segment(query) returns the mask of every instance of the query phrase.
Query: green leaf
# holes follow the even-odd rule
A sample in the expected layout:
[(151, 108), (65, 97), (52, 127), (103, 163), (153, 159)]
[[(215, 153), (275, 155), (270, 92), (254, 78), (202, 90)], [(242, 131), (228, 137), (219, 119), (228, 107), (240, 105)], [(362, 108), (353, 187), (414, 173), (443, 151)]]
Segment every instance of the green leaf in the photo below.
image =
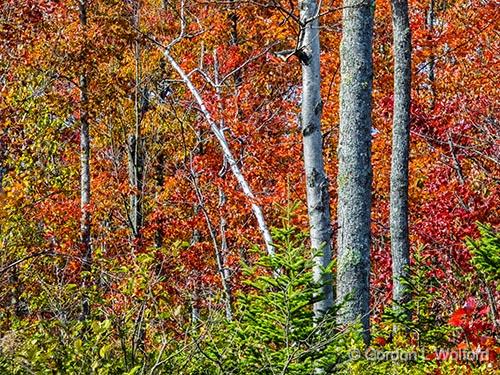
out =
[(141, 368), (141, 365), (137, 365), (128, 372), (123, 375), (134, 375), (138, 373)]
[(111, 347), (110, 345), (105, 345), (99, 349), (99, 355), (101, 358), (105, 358), (107, 353), (110, 351)]
[(81, 350), (83, 344), (81, 339), (77, 339), (76, 341), (75, 339), (74, 346), (77, 351), (79, 351)]

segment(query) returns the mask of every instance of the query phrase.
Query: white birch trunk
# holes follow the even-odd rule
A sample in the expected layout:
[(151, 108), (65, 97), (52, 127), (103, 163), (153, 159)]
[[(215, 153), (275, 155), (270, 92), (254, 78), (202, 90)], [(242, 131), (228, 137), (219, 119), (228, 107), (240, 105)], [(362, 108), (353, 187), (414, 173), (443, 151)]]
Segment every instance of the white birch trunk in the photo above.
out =
[(298, 56), (302, 66), (302, 93), (301, 116), (301, 128), (303, 139), (303, 153), (306, 181), (306, 189), (311, 246), (314, 254), (314, 268), (313, 272), (315, 282), (322, 284), (322, 299), (314, 304), (314, 314), (317, 319), (333, 306), (333, 289), (331, 273), (324, 271), (331, 261), (331, 228), (330, 207), (329, 186), (324, 167), (321, 125), (322, 104), (320, 88), (320, 52), (318, 6), (315, 0), (300, 0), (299, 5), (301, 22), (304, 26), (298, 48)]

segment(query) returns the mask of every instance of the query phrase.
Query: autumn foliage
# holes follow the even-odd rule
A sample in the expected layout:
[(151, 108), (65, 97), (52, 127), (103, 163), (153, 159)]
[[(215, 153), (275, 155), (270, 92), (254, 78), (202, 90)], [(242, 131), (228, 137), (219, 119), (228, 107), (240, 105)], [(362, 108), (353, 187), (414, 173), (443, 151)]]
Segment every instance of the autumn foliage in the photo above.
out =
[[(49, 349), (57, 346), (56, 331), (63, 330), (77, 352), (68, 366), (42, 358), (35, 373), (64, 373), (38, 370), (84, 366), (84, 352), (94, 350), (95, 358), (108, 359), (123, 345), (127, 346), (123, 373), (140, 373), (140, 363), (148, 363), (151, 373), (164, 373), (154, 364), (170, 360), (171, 370), (184, 374), (181, 364), (175, 371), (175, 353), (196, 349), (195, 343), (222, 329), (210, 323), (225, 310), (221, 274), (227, 271), (232, 297), (251, 291), (244, 269), (253, 266), (263, 254), (264, 244), (247, 196), (242, 192), (217, 142), (187, 87), (164, 58), (163, 51), (178, 35), (184, 19), (185, 35), (169, 51), (191, 78), (213, 118), (220, 126), (271, 228), (280, 227), (288, 212), (287, 224), (303, 233), (308, 227), (299, 120), (301, 86), (300, 66), (295, 55), (284, 61), (275, 52), (296, 47), (298, 28), (296, 2), (276, 1), (143, 1), (87, 0), (88, 27), (82, 27), (76, 0), (3, 0), (0, 5), (0, 370), (4, 371), (3, 356), (10, 357), (24, 341), (23, 335), (33, 335)], [(479, 271), (467, 242), (480, 238), (477, 222), (486, 224), (497, 239), (500, 222), (499, 168), (498, 5), (493, 1), (412, 0), (409, 7), (413, 46), (413, 97), (411, 115), (410, 196), (410, 234), (415, 267), (426, 272), (415, 278), (422, 314), (444, 329), (435, 345), (464, 350), (489, 350), (488, 364), (460, 361), (455, 373), (469, 373), (479, 366), (491, 372), (500, 353), (498, 338), (500, 283)], [(391, 280), (388, 212), (393, 92), (390, 1), (382, 0), (375, 7), (373, 120), (372, 303), (375, 347), (418, 347), (429, 325), (417, 317), (406, 341), (392, 333), (393, 320), (385, 320), (391, 301)], [(335, 182), (337, 165), (339, 74), (339, 45), (342, 34), (340, 2), (323, 1), (321, 12), (322, 125), (325, 166), (330, 180)], [(90, 114), (91, 162), (92, 270), (82, 270), (80, 231), (80, 119), (84, 109)], [(145, 177), (140, 192), (129, 180), (129, 141), (139, 124)], [(144, 221), (138, 237), (131, 232), (130, 196), (141, 196)], [(83, 293), (91, 294), (92, 323), (80, 322), (72, 332), (67, 326), (80, 318), (80, 300)], [(88, 77), (89, 103), (82, 107), (79, 79), (83, 73)], [(93, 367), (94, 373), (114, 373), (112, 364)], [(421, 372), (446, 373), (449, 364), (437, 365)], [(332, 214), (336, 206), (336, 187), (330, 184)], [(435, 21), (431, 29), (428, 20), (431, 5)], [(260, 277), (270, 270), (260, 269), (251, 277)], [(81, 288), (83, 280), (91, 280), (85, 291)], [(222, 253), (223, 265), (218, 264), (217, 251)]]

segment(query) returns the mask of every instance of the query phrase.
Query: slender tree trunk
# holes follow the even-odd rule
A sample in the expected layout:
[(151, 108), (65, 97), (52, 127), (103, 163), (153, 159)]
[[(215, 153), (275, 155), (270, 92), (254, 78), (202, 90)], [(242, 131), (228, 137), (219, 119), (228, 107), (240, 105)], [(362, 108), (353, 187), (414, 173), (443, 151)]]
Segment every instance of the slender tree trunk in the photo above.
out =
[(411, 90), (411, 34), (407, 0), (392, 0), (392, 17), (394, 48), (394, 114), (392, 130), (392, 153), (391, 176), (390, 211), (391, 242), (393, 289), (393, 299), (396, 305), (401, 305), (410, 301), (410, 292), (403, 280), (408, 278), (410, 263), (410, 243), (408, 229), (408, 162), (410, 154), (410, 112)]
[[(190, 171), (191, 176), (190, 180), (193, 186), (198, 202), (194, 208), (194, 216), (198, 215), (199, 209), (203, 213), (214, 249), (214, 253), (217, 267), (217, 272), (220, 274), (226, 317), (228, 321), (232, 321), (232, 301), (230, 277), (229, 269), (226, 266), (225, 257), (227, 253), (227, 243), (225, 235), (225, 227), (226, 223), (224, 218), (221, 213), (220, 234), (220, 247), (217, 240), (217, 231), (210, 218), (206, 208), (203, 194), (198, 182), (198, 175), (192, 168)], [(196, 316), (197, 306), (196, 301), (198, 301), (198, 291), (195, 287), (192, 298), (192, 317)], [(219, 210), (225, 205), (226, 197), (222, 189), (219, 187)], [(203, 154), (203, 141), (197, 133), (199, 141), (195, 151), (198, 155)], [(200, 241), (200, 233), (196, 228), (193, 232), (191, 244), (194, 244)]]
[(11, 268), (12, 270), (9, 279), (10, 284), (13, 285), (11, 296), (11, 304), (14, 308), (14, 312), (17, 317), (22, 318), (26, 317), (29, 312), (29, 306), (26, 301), (22, 296), (24, 288), (22, 284), (19, 279), (19, 269), (17, 265)]
[[(219, 197), (219, 202), (218, 206), (220, 214), (220, 248), (218, 248), (216, 239), (214, 237), (214, 242), (216, 254), (216, 259), (220, 274), (225, 298), (224, 298), (226, 317), (230, 322), (232, 319), (232, 299), (230, 273), (226, 265), (226, 260), (228, 251), (226, 235), (225, 235), (227, 223), (222, 212), (227, 200), (224, 190), (219, 185), (218, 189)], [(220, 114), (224, 114), (225, 110), (222, 101), (222, 95), (220, 83), (218, 57), (215, 49), (213, 52), (214, 64), (214, 78), (216, 86), (216, 94)], [(235, 20), (232, 25), (232, 35), (231, 44), (235, 45), (237, 42), (237, 24)], [(227, 171), (226, 167), (227, 163), (227, 159), (223, 155), (223, 164), (219, 176), (224, 178)], [(220, 121), (219, 129), (223, 129), (226, 127), (224, 117)], [(235, 79), (235, 88), (237, 88), (237, 84), (238, 77), (241, 78), (239, 74)]]
[(200, 308), (199, 310), (200, 300), (200, 288), (199, 286), (198, 275), (197, 278), (194, 283), (195, 283), (191, 297), (191, 323), (193, 327), (194, 329), (198, 323), (201, 319)]
[[(204, 197), (198, 183), (198, 178), (195, 172), (191, 169), (191, 181), (199, 203), (195, 207), (195, 215), (201, 210), (205, 218), (211, 240), (214, 247), (214, 251), (216, 262), (218, 272), (221, 278), (222, 289), (224, 297), (223, 298), (225, 307), (226, 317), (229, 321), (232, 320), (231, 291), (229, 270), (226, 268), (224, 252), (227, 252), (227, 245), (225, 237), (225, 224), (222, 223), (226, 221), (221, 217), (222, 222), (221, 223), (221, 245), (218, 244), (216, 228), (211, 221), (205, 206)], [(220, 197), (219, 208), (225, 204), (225, 196), (220, 188), (219, 191)], [(199, 241), (199, 232), (195, 229), (196, 237), (193, 234), (193, 239), (198, 238), (196, 242), (192, 241), (193, 244)]]
[(394, 102), (391, 173), (390, 184), (390, 224), (393, 282), (393, 300), (397, 306), (409, 302), (410, 298), (410, 292), (403, 280), (408, 278), (410, 265), (408, 217), (408, 182), (410, 130), (411, 77), (411, 34), (409, 20), (407, 0), (392, 0), (392, 5), (394, 57)]
[[(142, 84), (141, 45), (137, 37), (134, 44), (135, 75), (134, 112), (135, 116), (134, 127), (134, 133), (128, 137), (129, 166), (128, 167), (129, 181), (133, 189), (129, 199), (130, 205), (129, 217), (133, 236), (133, 243), (132, 248), (136, 251), (142, 246), (141, 241), (141, 231), (143, 224), (143, 190), (144, 168), (144, 147), (141, 129), (142, 120), (148, 109), (148, 94), (146, 89)], [(135, 324), (134, 337), (132, 349), (132, 361), (135, 362), (135, 350), (144, 351), (145, 341), (145, 329), (143, 324), (145, 301), (141, 304), (141, 308)], [(140, 0), (135, 0), (134, 7), (133, 22), (136, 29), (139, 29), (140, 23)]]
[(222, 188), (219, 187), (219, 209), (221, 213), (220, 216), (220, 253), (217, 260), (218, 266), (220, 263), (221, 270), (220, 272), (221, 276), (223, 289), (225, 297), (224, 299), (226, 315), (226, 317), (230, 322), (232, 319), (232, 298), (231, 277), (229, 268), (228, 268), (226, 260), (228, 255), (228, 247), (226, 235), (226, 229), (227, 223), (222, 213), (223, 206), (226, 204), (226, 196)]
[(306, 182), (307, 201), (309, 221), (311, 246), (314, 254), (314, 281), (323, 284), (322, 290), (323, 298), (314, 304), (314, 313), (316, 318), (320, 318), (322, 314), (333, 306), (333, 289), (331, 273), (323, 271), (331, 263), (331, 228), (330, 207), (329, 186), (324, 167), (323, 157), (321, 125), (322, 104), (320, 88), (320, 52), (318, 6), (315, 0), (301, 0), (299, 4), (300, 12), (300, 19), (303, 26), (298, 55), (302, 66), (302, 90), (301, 127), (303, 138), (303, 152)]
[[(155, 180), (158, 191), (163, 190), (164, 180), (164, 159), (165, 159), (163, 151), (160, 151), (157, 157), (157, 162), (155, 168)], [(156, 248), (161, 248), (163, 245), (163, 229), (160, 227), (158, 227), (155, 232), (154, 241)]]
[[(141, 125), (143, 117), (148, 109), (148, 94), (142, 86), (142, 75), (141, 52), (140, 42), (137, 39), (134, 43), (135, 75), (134, 111), (135, 115), (134, 133), (128, 137), (129, 157), (129, 169), (128, 167), (129, 180), (133, 190), (130, 196), (130, 211), (129, 209), (130, 224), (135, 242), (134, 247), (139, 246), (140, 236), (143, 223), (143, 213), (142, 204), (143, 198), (144, 154), (143, 141), (141, 131)], [(136, 28), (139, 28), (139, 17), (140, 5), (138, 0), (134, 5), (134, 10), (133, 21)]]
[[(238, 34), (238, 16), (235, 10), (229, 15), (229, 18), (231, 22), (231, 40), (230, 38), (231, 45), (235, 46), (238, 45), (239, 41)], [(242, 83), (242, 71), (240, 70), (234, 74), (234, 83), (235, 89), (239, 87)], [(231, 0), (231, 6), (234, 10), (236, 0)]]
[(141, 229), (143, 224), (142, 199), (143, 179), (143, 170), (144, 166), (143, 159), (142, 140), (137, 126), (135, 135), (130, 135), (128, 139), (129, 163), (128, 169), (129, 181), (133, 189), (132, 193), (130, 195), (130, 205), (129, 210), (130, 224), (134, 240), (138, 241), (140, 238)]
[(343, 33), (340, 51), (341, 71), (340, 102), (340, 124), (338, 154), (338, 221), (337, 296), (338, 303), (343, 303), (338, 315), (339, 324), (351, 323), (361, 320), (364, 330), (365, 341), (369, 343), (369, 303), (370, 295), (369, 288), (371, 232), (370, 228), (371, 216), (371, 187), (372, 179), (371, 156), (371, 138), (372, 63), (373, 13), (370, 1), (343, 0)]
[[(194, 281), (193, 291), (191, 297), (191, 321), (194, 327), (197, 323), (201, 317), (199, 309), (199, 299), (200, 301), (199, 294), (200, 290), (199, 283), (199, 276), (200, 275), (196, 274)], [(194, 246), (201, 241), (201, 236), (199, 231), (195, 228), (192, 233), (191, 241), (190, 242), (190, 246)], [(196, 203), (193, 208), (193, 216), (195, 217), (198, 213), (200, 207), (200, 203)]]
[[(89, 128), (88, 107), (89, 103), (88, 94), (88, 78), (85, 72), (80, 77), (80, 99), (81, 111), (80, 118), (81, 132), (80, 137), (81, 185), (80, 189), (81, 203), (81, 227), (80, 231), (82, 254), (82, 271), (86, 273), (90, 272), (92, 252), (91, 245), (91, 216), (89, 208), (91, 195), (90, 182), (90, 139)], [(80, 22), (83, 29), (87, 27), (87, 0), (80, 0), (79, 4)], [(88, 294), (84, 292), (82, 300), (82, 319), (87, 319), (90, 315), (90, 303)], [(89, 281), (89, 276), (85, 275), (83, 279), (83, 286), (85, 289)]]
[(429, 56), (428, 69), (428, 74), (431, 96), (431, 101), (430, 106), (432, 110), (435, 106), (436, 99), (435, 76), (435, 59), (433, 41), (432, 42), (434, 30), (435, 12), (435, 0), (430, 0), (429, 7), (427, 15), (427, 26), (429, 30), (431, 41), (431, 52)]

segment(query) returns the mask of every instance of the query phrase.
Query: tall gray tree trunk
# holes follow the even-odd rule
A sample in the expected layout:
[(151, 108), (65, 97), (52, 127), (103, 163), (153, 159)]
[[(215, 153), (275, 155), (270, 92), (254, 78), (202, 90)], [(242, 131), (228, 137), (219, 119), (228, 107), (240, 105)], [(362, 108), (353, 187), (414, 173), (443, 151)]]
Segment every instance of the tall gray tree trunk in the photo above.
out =
[[(82, 255), (82, 272), (87, 273), (91, 270), (91, 259), (92, 255), (91, 242), (91, 216), (89, 208), (91, 195), (90, 182), (90, 139), (89, 128), (88, 107), (89, 103), (88, 94), (88, 78), (85, 72), (80, 77), (80, 103), (81, 107), (80, 122), (81, 129), (80, 132), (80, 155), (81, 169), (80, 173), (81, 183), (80, 189), (81, 211), (81, 226), (80, 231)], [(81, 26), (84, 30), (87, 26), (87, 0), (80, 0), (79, 5), (79, 13)], [(82, 319), (87, 319), (90, 315), (90, 303), (88, 294), (84, 291), (82, 299)], [(89, 281), (86, 274), (83, 278), (83, 286), (85, 289)]]
[(365, 341), (369, 343), (369, 304), (370, 294), (369, 290), (371, 225), (371, 187), (372, 179), (371, 156), (371, 134), (372, 124), (371, 120), (372, 80), (372, 50), (373, 14), (370, 1), (343, 0), (343, 33), (340, 50), (341, 72), (340, 101), (340, 123), (338, 153), (338, 221), (337, 294), (338, 303), (344, 303), (338, 313), (338, 322), (342, 324), (351, 323), (361, 320), (364, 330)]
[(394, 61), (394, 103), (392, 145), (392, 157), (390, 187), (390, 226), (393, 280), (393, 300), (397, 306), (409, 302), (410, 298), (410, 292), (407, 285), (402, 281), (408, 278), (410, 261), (409, 247), (408, 210), (408, 196), (410, 125), (411, 81), (411, 34), (409, 20), (407, 0), (392, 0), (393, 37)]
[(321, 126), (322, 103), (320, 88), (320, 52), (318, 6), (315, 0), (299, 0), (300, 19), (303, 26), (298, 51), (298, 55), (302, 68), (301, 128), (303, 139), (303, 153), (306, 181), (306, 187), (311, 246), (314, 254), (314, 280), (322, 285), (322, 299), (314, 304), (314, 313), (316, 318), (320, 318), (333, 304), (333, 292), (332, 277), (330, 272), (325, 272), (325, 268), (331, 263), (331, 228), (330, 207), (329, 186), (324, 167)]

